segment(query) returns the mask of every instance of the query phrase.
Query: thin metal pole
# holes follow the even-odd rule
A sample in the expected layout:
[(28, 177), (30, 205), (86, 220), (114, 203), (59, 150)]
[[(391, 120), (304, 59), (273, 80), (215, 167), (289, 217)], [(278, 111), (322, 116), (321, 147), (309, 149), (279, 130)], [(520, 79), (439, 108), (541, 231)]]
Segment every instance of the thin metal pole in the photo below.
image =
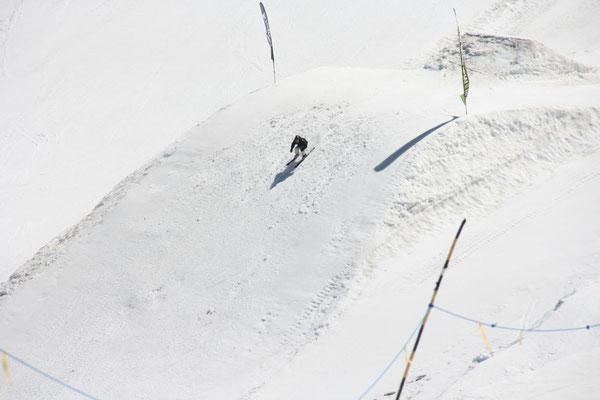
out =
[(273, 58), (273, 72), (274, 80), (274, 84), (276, 84), (276, 79), (275, 66), (275, 62)]
[(427, 312), (424, 318), (422, 323), (412, 351), (404, 372), (402, 380), (397, 393), (396, 400), (399, 400), (400, 396), (408, 374), (409, 369), (412, 364), (420, 339), (434, 303), (445, 271), (448, 267), (450, 259), (454, 250), (456, 243), (466, 221), (464, 218), (458, 230), (451, 247), (437, 282), (431, 299), (429, 305)]

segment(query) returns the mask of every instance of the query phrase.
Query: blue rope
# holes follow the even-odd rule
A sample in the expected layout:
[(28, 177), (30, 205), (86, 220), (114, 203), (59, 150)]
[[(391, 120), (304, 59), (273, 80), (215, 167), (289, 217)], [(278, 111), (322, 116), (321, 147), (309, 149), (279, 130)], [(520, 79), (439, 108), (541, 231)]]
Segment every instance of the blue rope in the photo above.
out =
[(503, 326), (499, 325), (495, 323), (493, 324), (487, 323), (461, 315), (434, 305), (429, 306), (438, 310), (455, 317), (471, 322), (487, 326), (493, 328), (516, 331), (531, 332), (560, 332), (582, 330), (590, 330), (588, 329), (599, 327), (600, 323), (578, 327), (567, 328), (557, 329), (526, 329), (513, 327)]
[(390, 368), (397, 360), (411, 340), (423, 322), (426, 316), (429, 309), (427, 311), (420, 320), (418, 324), (402, 347), (397, 353), (389, 364), (385, 368), (379, 376), (375, 380), (367, 389), (357, 400), (362, 400), (370, 391), (383, 377), (387, 373)]
[[(461, 315), (431, 304), (427, 308), (433, 308), (460, 319), (494, 328), (506, 330), (529, 332), (560, 332), (582, 330), (589, 330), (593, 328), (600, 327), (600, 323), (578, 327), (555, 329), (525, 329), (498, 325), (488, 323)], [(84, 392), (54, 377), (19, 358), (0, 348), (0, 351), (4, 353), (12, 359), (36, 372), (41, 375), (61, 385), (66, 388), (92, 400), (99, 400), (98, 398)], [(374, 381), (357, 400), (362, 400), (370, 391), (383, 377), (400, 356), (415, 334), (423, 322), (428, 312), (426, 312), (412, 332), (407, 340), (391, 361)]]
[(70, 390), (78, 393), (83, 396), (93, 400), (99, 400), (99, 399), (80, 390), (71, 386), (60, 380), (37, 368), (32, 365), (0, 348), (0, 352), (5, 353), (8, 357), (29, 368), (47, 378), (61, 385)]

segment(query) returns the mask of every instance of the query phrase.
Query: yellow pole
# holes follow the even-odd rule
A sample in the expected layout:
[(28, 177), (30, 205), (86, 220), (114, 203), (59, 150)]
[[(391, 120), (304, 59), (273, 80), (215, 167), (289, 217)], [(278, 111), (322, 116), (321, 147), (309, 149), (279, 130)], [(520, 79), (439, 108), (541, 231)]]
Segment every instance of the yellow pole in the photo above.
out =
[(445, 271), (448, 267), (450, 259), (453, 253), (456, 243), (466, 221), (464, 218), (458, 230), (451, 247), (435, 287), (432, 297), (430, 301), (428, 310), (424, 318), (422, 323), (414, 346), (409, 359), (407, 363), (399, 389), (397, 393), (396, 400), (399, 400), (400, 396), (408, 374), (409, 369), (413, 362), (416, 351), (425, 326), (436, 298), (443, 276)]
[(8, 363), (8, 358), (5, 352), (3, 352), (2, 357), (3, 370), (6, 378), (7, 380), (10, 384), (12, 387), (14, 384), (12, 378), (10, 374)]

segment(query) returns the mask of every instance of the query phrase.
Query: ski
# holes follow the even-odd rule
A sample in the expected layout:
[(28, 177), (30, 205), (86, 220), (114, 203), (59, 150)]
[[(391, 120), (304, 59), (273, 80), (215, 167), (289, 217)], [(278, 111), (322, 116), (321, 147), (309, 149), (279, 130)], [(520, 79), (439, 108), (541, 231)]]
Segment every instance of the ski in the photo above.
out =
[(291, 163), (297, 159), (298, 155), (295, 155), (293, 158), (293, 159), (286, 163), (286, 166), (290, 165)]
[(310, 154), (314, 149), (314, 148), (315, 147), (311, 148), (301, 160), (294, 166), (294, 169), (298, 167)]

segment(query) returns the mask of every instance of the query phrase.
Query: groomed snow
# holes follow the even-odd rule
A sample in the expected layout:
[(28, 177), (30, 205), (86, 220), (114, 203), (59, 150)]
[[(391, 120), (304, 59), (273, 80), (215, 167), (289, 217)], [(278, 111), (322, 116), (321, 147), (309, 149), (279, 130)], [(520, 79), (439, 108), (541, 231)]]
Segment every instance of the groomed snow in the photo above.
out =
[[(105, 194), (132, 171), (153, 158), (185, 132), (223, 107), (255, 90), (272, 84), (271, 61), (258, 1), (225, 0), (207, 4), (190, 0), (180, 1), (177, 6), (157, 0), (80, 0), (67, 2), (35, 0), (3, 0), (0, 5), (0, 198), (1, 242), (6, 244), (0, 255), (0, 278), (5, 279), (47, 242), (88, 214)], [(315, 0), (298, 2), (266, 2), (274, 38), (279, 78), (326, 65), (395, 68), (410, 58), (429, 49), (440, 36), (453, 31), (454, 26), (447, 9), (430, 0), (411, 6), (408, 13), (404, 2), (375, 5), (369, 1), (330, 1), (326, 6)], [(473, 2), (461, 0), (455, 3), (466, 21), (491, 4), (492, 0)]]
[[(599, 323), (600, 205), (600, 47), (586, 35), (599, 30), (584, 13), (599, 10), (592, 1), (517, 1), (457, 3), (471, 75), (468, 116), (461, 103), (452, 14), (436, 1), (422, 2), (403, 13), (408, 3), (365, 8), (367, 3), (329, 4), (313, 15), (315, 4), (287, 5), (265, 3), (275, 32), (277, 16), (284, 22), (283, 44), (305, 33), (316, 50), (308, 62), (296, 52), (281, 63), (284, 77), (277, 84), (240, 96), (270, 77), (261, 17), (255, 25), (256, 6), (225, 2), (207, 8), (218, 15), (235, 12), (254, 32), (219, 24), (220, 34), (257, 51), (262, 67), (230, 87), (220, 60), (191, 59), (215, 73), (196, 75), (206, 91), (223, 97), (205, 104), (193, 103), (170, 115), (154, 107), (152, 131), (161, 139), (144, 141), (135, 116), (150, 117), (148, 107), (122, 118), (118, 124), (132, 124), (126, 139), (140, 153), (125, 164), (117, 154), (130, 155), (131, 149), (123, 145), (108, 159), (109, 145), (91, 153), (70, 145), (64, 150), (91, 165), (72, 170), (86, 177), (76, 189), (55, 195), (54, 200), (83, 206), (45, 224), (46, 237), (81, 215), (100, 192), (155, 153), (161, 152), (110, 190), (87, 217), (50, 241), (0, 288), (0, 346), (53, 375), (100, 398), (301, 399), (358, 399), (394, 356), (422, 316), (454, 234), (463, 217), (468, 219), (435, 304), (485, 322), (544, 330)], [(600, 330), (552, 333), (520, 333), (485, 328), (493, 350), (488, 352), (476, 325), (433, 310), (402, 397), (416, 399), (540, 399), (593, 398), (600, 388), (597, 378)], [(89, 6), (57, 5), (50, 15), (67, 16), (103, 38), (113, 29), (113, 38), (166, 12), (146, 4), (105, 2), (105, 25), (81, 24)], [(0, 396), (18, 399), (79, 398), (76, 394), (11, 361), (14, 386), (0, 385)], [(38, 208), (42, 186), (27, 194), (16, 185), (28, 178), (13, 178), (2, 206), (48, 214), (51, 208)], [(397, 389), (405, 364), (403, 355), (365, 399), (386, 400)], [(53, 161), (39, 167), (22, 160), (3, 163), (15, 171), (22, 167), (41, 182), (40, 170), (57, 174), (47, 182), (70, 182)], [(306, 137), (314, 150), (298, 169), (288, 166), (290, 141), (296, 134)], [(43, 238), (24, 231), (18, 235), (3, 228), (2, 233), (21, 246), (2, 256), (11, 259)], [(555, 31), (530, 27), (560, 21), (565, 36), (582, 37), (566, 52)], [(182, 103), (193, 97), (182, 72), (172, 93)], [(24, 3), (9, 17), (10, 26), (29, 12), (41, 18), (41, 8)], [(191, 16), (183, 7), (160, 28), (168, 32)], [(166, 90), (161, 85), (138, 94), (151, 105)], [(89, 175), (97, 157), (116, 171), (112, 174)], [(167, 147), (181, 130), (238, 97)], [(4, 29), (4, 58), (19, 43)], [(131, 74), (99, 84), (134, 84)], [(90, 99), (89, 111), (98, 108), (108, 90)], [(319, 48), (317, 39), (338, 32), (338, 38)], [(94, 134), (79, 137), (83, 146), (94, 146)], [(571, 3), (572, 19), (556, 15)], [(48, 100), (47, 104), (65, 112), (65, 102)], [(349, 46), (343, 39), (360, 37), (364, 41)], [(175, 42), (163, 38), (163, 45), (176, 52)], [(30, 201), (17, 208), (17, 194)], [(171, 66), (187, 65), (181, 59), (173, 58)], [(149, 55), (140, 54), (135, 61), (144, 64)], [(68, 66), (74, 59), (55, 56)], [(125, 56), (118, 63), (134, 68)], [(417, 30), (418, 21), (433, 29)], [(2, 82), (15, 82), (5, 71)], [(290, 49), (281, 44), (282, 60)], [(374, 28), (373, 37), (359, 33)], [(383, 48), (386, 58), (376, 61)]]

